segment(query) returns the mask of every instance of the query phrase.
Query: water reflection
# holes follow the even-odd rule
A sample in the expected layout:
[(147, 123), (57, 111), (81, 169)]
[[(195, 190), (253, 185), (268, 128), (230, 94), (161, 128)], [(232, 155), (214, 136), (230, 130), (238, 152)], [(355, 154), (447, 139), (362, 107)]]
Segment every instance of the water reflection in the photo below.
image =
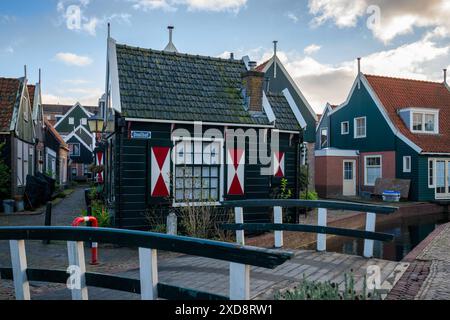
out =
[[(447, 214), (440, 214), (438, 215), (432, 215), (425, 217), (419, 217), (403, 219), (378, 226), (376, 231), (392, 234), (396, 238), (390, 243), (386, 243), (375, 241), (374, 248), (374, 257), (387, 260), (396, 261), (400, 261), (430, 234), (436, 227), (449, 221)], [(354, 255), (363, 255), (364, 240), (358, 240), (340, 237), (327, 240), (327, 251), (343, 253)]]

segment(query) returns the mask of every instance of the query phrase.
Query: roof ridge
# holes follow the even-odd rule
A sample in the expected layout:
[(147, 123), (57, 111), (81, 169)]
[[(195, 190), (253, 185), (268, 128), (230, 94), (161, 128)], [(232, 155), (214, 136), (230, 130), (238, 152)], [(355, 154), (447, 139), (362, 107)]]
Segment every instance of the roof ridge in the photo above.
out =
[(135, 49), (142, 51), (146, 51), (161, 54), (170, 56), (174, 56), (189, 57), (206, 59), (215, 61), (239, 63), (239, 64), (243, 63), (242, 59), (229, 59), (204, 55), (175, 52), (169, 52), (162, 50), (158, 50), (150, 48), (144, 48), (136, 46), (129, 46), (131, 45), (117, 43), (116, 45), (121, 46), (126, 48)]
[(410, 81), (415, 82), (432, 84), (443, 85), (443, 82), (432, 81), (428, 80), (423, 80), (417, 79), (405, 78), (389, 76), (378, 75), (370, 74), (364, 74), (364, 76), (368, 77), (372, 77), (390, 79), (395, 80)]

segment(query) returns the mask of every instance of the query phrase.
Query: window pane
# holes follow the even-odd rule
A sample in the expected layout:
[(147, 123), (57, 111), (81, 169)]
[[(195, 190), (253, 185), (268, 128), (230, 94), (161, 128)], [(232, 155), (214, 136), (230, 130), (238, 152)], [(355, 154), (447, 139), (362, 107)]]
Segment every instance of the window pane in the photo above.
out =
[(176, 200), (179, 201), (183, 201), (184, 199), (184, 197), (183, 190), (178, 190), (177, 188), (176, 193)]
[(209, 178), (204, 178), (203, 181), (203, 188), (209, 188), (210, 186)]
[(183, 179), (177, 178), (176, 181), (176, 188), (183, 188)]
[(218, 186), (218, 179), (216, 178), (212, 178), (211, 181), (211, 187), (213, 188), (217, 188)]
[(445, 180), (446, 182), (445, 175), (445, 161), (437, 161), (436, 164), (436, 192), (439, 193), (445, 193)]
[(201, 188), (201, 184), (202, 180), (199, 176), (198, 178), (194, 178), (194, 188)]
[(211, 193), (210, 200), (214, 200), (217, 201), (218, 199), (218, 193), (217, 189), (211, 189)]
[(202, 192), (202, 200), (208, 201), (209, 199), (209, 189), (203, 189)]
[(414, 113), (413, 116), (413, 130), (418, 131), (422, 131), (423, 129), (422, 120), (423, 122), (422, 114)]
[(433, 167), (434, 163), (433, 161), (429, 161), (429, 185), (432, 186), (434, 185), (434, 169)]
[(208, 167), (203, 167), (202, 172), (202, 176), (205, 177), (209, 177), (210, 175), (210, 168)]
[(435, 116), (432, 114), (426, 114), (425, 117), (425, 131), (430, 132), (434, 132), (435, 130)]
[(177, 167), (176, 170), (176, 177), (183, 177), (184, 175), (184, 168), (181, 167)]
[(185, 187), (186, 188), (192, 188), (193, 184), (193, 182), (192, 178), (189, 177), (184, 179)]
[(218, 177), (218, 167), (211, 167), (211, 177)]
[(202, 197), (201, 189), (195, 189), (194, 192), (194, 200), (199, 201), (203, 198)]
[(195, 167), (194, 170), (194, 177), (201, 177), (201, 173), (202, 171), (201, 167)]

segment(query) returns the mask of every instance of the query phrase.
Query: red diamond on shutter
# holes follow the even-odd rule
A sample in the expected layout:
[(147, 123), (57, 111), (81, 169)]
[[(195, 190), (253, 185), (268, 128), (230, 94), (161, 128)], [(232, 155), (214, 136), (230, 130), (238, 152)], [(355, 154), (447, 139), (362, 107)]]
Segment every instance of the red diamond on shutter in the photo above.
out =
[(244, 180), (245, 158), (245, 150), (241, 149), (232, 150), (228, 150), (228, 195), (240, 196), (244, 195)]
[(170, 181), (170, 159), (169, 155), (170, 147), (153, 147), (151, 151), (151, 197), (166, 197), (170, 195), (169, 189)]

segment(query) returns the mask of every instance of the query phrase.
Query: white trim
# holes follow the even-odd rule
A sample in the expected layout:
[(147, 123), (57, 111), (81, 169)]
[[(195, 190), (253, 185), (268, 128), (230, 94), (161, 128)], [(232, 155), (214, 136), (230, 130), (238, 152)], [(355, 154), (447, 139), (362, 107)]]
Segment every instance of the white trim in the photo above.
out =
[(356, 77), (350, 92), (345, 102), (331, 112), (330, 115), (337, 112), (348, 105), (353, 94), (356, 89), (359, 82), (361, 81), (367, 90), (372, 99), (385, 119), (388, 125), (396, 136), (404, 142), (419, 154), (422, 152), (422, 149), (409, 139), (405, 136), (397, 129), (388, 115), (384, 107), (376, 94), (366, 78), (362, 73)]
[(67, 117), (71, 114), (76, 107), (80, 107), (85, 114), (86, 114), (88, 118), (92, 116), (93, 114), (89, 112), (78, 102), (76, 102), (66, 114), (63, 115), (62, 118), (60, 118), (54, 126), (55, 130), (59, 124)]
[[(319, 134), (320, 136), (319, 140), (320, 148), (322, 148), (324, 149), (329, 147), (329, 128), (327, 127), (322, 127), (320, 130)], [(322, 133), (325, 129), (326, 133), (326, 145), (324, 148), (323, 144), (322, 137), (323, 136)]]
[(364, 170), (364, 186), (368, 186), (371, 187), (375, 186), (375, 182), (374, 184), (369, 184), (367, 181), (367, 159), (370, 158), (379, 158), (380, 160), (380, 178), (384, 177), (383, 176), (383, 156), (381, 155), (368, 155), (364, 156), (364, 162), (363, 166)]
[(263, 98), (262, 105), (263, 103), (263, 108), (268, 118), (269, 122), (274, 123), (275, 120), (276, 122), (276, 117), (275, 115), (268, 99), (265, 92), (263, 90)]
[(247, 55), (242, 57), (242, 61), (243, 61), (245, 65), (247, 70), (250, 70), (249, 64), (250, 60), (250, 57)]
[[(350, 122), (348, 121), (344, 121), (342, 122), (341, 123), (341, 135), (349, 135), (350, 129), (350, 125), (349, 127)], [(345, 133), (343, 130), (343, 124), (347, 124), (347, 130)]]
[(299, 134), (299, 132), (297, 131), (283, 130), (276, 130), (280, 133), (284, 133), (295, 134)]
[(91, 147), (90, 147), (77, 135), (75, 131), (74, 131), (64, 138), (64, 141), (68, 144), (69, 144), (68, 140), (69, 140), (73, 137), (74, 137), (85, 146), (88, 150), (92, 152), (93, 151)]
[[(450, 159), (446, 158), (433, 158), (431, 159), (427, 159), (433, 161), (433, 180), (434, 184), (433, 188), (435, 193), (435, 200), (445, 200), (450, 199), (450, 194), (448, 189), (449, 189), (448, 177), (450, 173), (448, 166), (449, 161), (450, 163)], [(445, 172), (446, 174), (444, 178), (445, 180), (445, 189), (446, 193), (442, 194), (438, 194), (436, 188), (437, 190), (437, 162), (444, 162), (445, 164)], [(427, 179), (429, 180), (429, 170), (427, 174)], [(429, 168), (429, 161), (428, 163), (428, 170)], [(429, 185), (429, 181), (428, 182)]]
[(262, 72), (266, 73), (269, 68), (271, 67), (274, 62), (276, 62), (294, 89), (297, 94), (298, 94), (302, 101), (306, 106), (308, 110), (311, 114), (316, 122), (318, 121), (317, 115), (303, 94), (298, 86), (287, 71), (282, 63), (277, 56), (273, 56), (266, 64)]
[(318, 157), (328, 157), (326, 156), (335, 157), (356, 157), (359, 155), (359, 151), (355, 150), (345, 150), (329, 148), (325, 148), (327, 149), (317, 150), (315, 152), (315, 156)]
[[(365, 116), (361, 117), (354, 118), (354, 139), (362, 139), (367, 137), (367, 117)], [(357, 125), (357, 121), (363, 119), (364, 119), (364, 127), (365, 131), (363, 136), (362, 134), (361, 136), (357, 134), (357, 129), (358, 129)]]
[(121, 113), (121, 99), (119, 81), (118, 67), (116, 45), (116, 41), (112, 38), (108, 38), (108, 51), (109, 73), (109, 78), (110, 76), (109, 82), (111, 93), (109, 99), (110, 106), (106, 106), (108, 109), (111, 105), (111, 108), (120, 113)]
[(48, 147), (46, 147), (46, 152), (47, 154), (53, 156), (56, 160), (56, 152)]
[[(307, 126), (307, 124), (293, 98), (291, 94), (290, 93), (288, 88), (285, 88), (282, 92), (286, 99), (293, 113), (296, 118), (298, 123), (302, 129), (306, 128)], [(316, 119), (317, 122), (317, 116), (315, 119)]]
[[(430, 158), (428, 159), (427, 160), (427, 184), (429, 189), (435, 189), (436, 187), (436, 159)], [(433, 184), (430, 184), (430, 162), (432, 162), (433, 170)]]
[(236, 127), (243, 127), (264, 128), (275, 128), (275, 126), (273, 125), (269, 125), (247, 124), (243, 124), (227, 123), (213, 122), (191, 121), (172, 120), (152, 119), (129, 118), (125, 118), (125, 121), (134, 122), (140, 122), (157, 123), (180, 124), (198, 124), (214, 126), (221, 126), (225, 127), (229, 126)]
[[(203, 205), (212, 206), (220, 206), (223, 201), (225, 192), (224, 187), (224, 169), (225, 165), (224, 158), (224, 152), (226, 152), (224, 146), (224, 142), (225, 142), (223, 138), (212, 138), (190, 137), (171, 136), (171, 141), (174, 141), (174, 146), (171, 150), (172, 156), (172, 189), (173, 197), (172, 206), (175, 207), (201, 206)], [(176, 186), (175, 182), (176, 174), (176, 164), (175, 157), (173, 153), (176, 147), (176, 142), (184, 142), (182, 141), (215, 142), (220, 142), (220, 157), (219, 161), (220, 165), (219, 182), (219, 200), (216, 202), (196, 202), (184, 203), (176, 202)]]
[[(412, 157), (410, 156), (403, 156), (403, 173), (411, 173), (412, 161)], [(405, 164), (407, 164), (407, 158), (409, 162), (409, 169), (408, 166)]]

